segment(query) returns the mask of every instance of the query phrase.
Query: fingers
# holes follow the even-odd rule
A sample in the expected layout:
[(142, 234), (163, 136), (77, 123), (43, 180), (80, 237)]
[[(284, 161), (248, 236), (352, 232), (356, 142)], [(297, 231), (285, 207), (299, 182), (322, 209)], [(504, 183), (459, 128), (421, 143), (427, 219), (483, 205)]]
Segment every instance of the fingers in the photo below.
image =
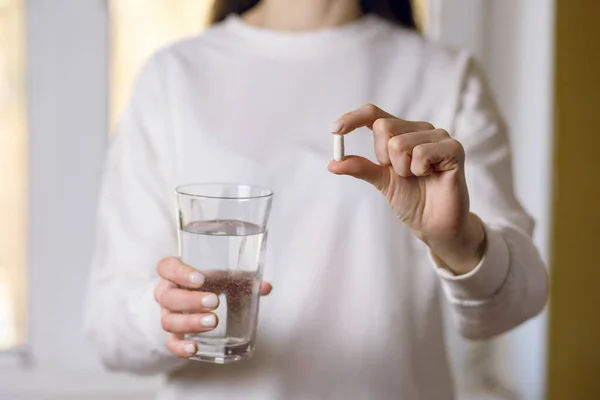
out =
[(371, 104), (366, 104), (358, 109), (347, 113), (341, 116), (330, 128), (331, 133), (342, 134), (348, 133), (360, 127), (366, 126), (371, 129), (374, 122), (380, 118), (394, 118), (394, 116)]
[(166, 286), (159, 284), (155, 291), (155, 296), (159, 304), (164, 308), (173, 312), (188, 312), (192, 313), (197, 312), (205, 312), (215, 310), (219, 305), (219, 299), (217, 295), (212, 293), (196, 291), (192, 291), (171, 286), (163, 289)]
[(157, 266), (157, 272), (162, 278), (172, 282), (180, 286), (195, 289), (201, 287), (205, 280), (203, 275), (195, 269), (183, 263), (178, 258), (170, 257), (160, 261)]
[[(176, 285), (163, 279), (157, 286), (155, 290), (155, 300), (163, 307), (174, 312), (200, 312), (211, 311), (215, 309), (219, 306), (218, 296), (213, 293), (187, 290), (178, 288)], [(273, 288), (269, 282), (261, 282), (260, 292), (261, 296), (266, 296), (270, 294)]]
[(412, 128), (426, 126), (421, 122), (411, 122), (394, 119), (377, 119), (373, 128), (376, 141), (375, 147), (377, 159), (384, 166), (375, 164), (364, 158), (350, 155), (340, 162), (330, 162), (328, 168), (330, 172), (341, 175), (349, 175), (367, 181), (384, 193), (389, 185), (390, 176), (389, 170), (385, 165), (391, 164), (395, 173), (403, 177), (427, 175), (435, 171), (444, 171), (460, 166), (464, 163), (464, 151), (460, 143), (452, 139), (446, 130), (439, 129), (401, 133), (408, 122)]
[[(403, 120), (382, 110), (378, 107), (372, 104), (366, 104), (358, 109), (344, 114), (335, 122), (331, 125), (330, 132), (336, 134), (346, 134), (360, 127), (367, 127), (374, 130), (378, 119), (390, 120), (386, 122), (381, 122), (385, 125), (381, 128), (392, 128), (398, 134), (409, 132), (429, 130), (434, 129), (433, 125), (427, 122)], [(395, 124), (388, 124), (393, 121)]]
[(331, 127), (331, 133), (340, 134), (344, 135), (358, 128), (365, 126), (372, 129), (374, 137), (374, 146), (376, 158), (382, 165), (390, 165), (390, 159), (388, 151), (388, 143), (390, 139), (396, 136), (411, 132), (415, 132), (433, 130), (434, 126), (427, 122), (411, 121), (400, 119), (390, 114), (371, 104), (367, 104), (359, 109), (349, 112), (341, 116)]
[(392, 137), (387, 143), (387, 152), (389, 155), (391, 163), (394, 169), (395, 173), (403, 177), (408, 177), (413, 175), (411, 168), (411, 164), (413, 160), (413, 151), (418, 146), (427, 143), (432, 143), (450, 139), (450, 135), (445, 130), (439, 129), (421, 132), (412, 132)]
[(178, 286), (171, 282), (164, 279), (161, 279), (156, 287), (154, 291), (154, 297), (156, 301), (160, 304), (160, 299), (161, 299), (164, 292), (169, 289), (177, 287)]
[(262, 283), (261, 281), (261, 286), (260, 290), (261, 296), (266, 296), (270, 294), (272, 290), (272, 285), (268, 282), (263, 281)]
[(172, 334), (167, 342), (167, 348), (174, 354), (179, 357), (183, 358), (187, 358), (192, 356), (196, 354), (197, 350), (197, 344), (193, 341), (187, 341), (182, 339), (184, 339), (183, 335), (179, 334)]
[(211, 331), (218, 325), (218, 317), (213, 313), (185, 314), (166, 312), (164, 312), (161, 321), (162, 326), (165, 331), (173, 333), (199, 333)]
[(389, 168), (375, 164), (367, 159), (362, 157), (354, 156), (349, 156), (340, 162), (331, 161), (328, 167), (329, 171), (335, 174), (342, 175), (347, 175), (364, 180), (370, 183), (379, 190), (385, 193), (389, 184)]
[(384, 165), (390, 165), (390, 159), (388, 151), (388, 143), (391, 138), (401, 133), (399, 127), (398, 120), (394, 118), (380, 118), (375, 121), (372, 128), (373, 130), (375, 155), (378, 162)]
[(449, 171), (460, 167), (464, 164), (465, 156), (464, 150), (461, 144), (457, 140), (449, 139), (438, 142), (421, 144), (415, 147), (412, 152), (412, 161), (410, 165), (410, 172), (416, 176), (425, 176), (435, 172)]
[(432, 130), (434, 126), (426, 122), (421, 122), (409, 121), (396, 118), (380, 118), (375, 121), (372, 128), (374, 137), (374, 148), (376, 157), (379, 162), (384, 165), (389, 165), (391, 162), (388, 149), (390, 140), (397, 137), (409, 135), (416, 132), (427, 131), (435, 132), (436, 134), (440, 134), (443, 130)]

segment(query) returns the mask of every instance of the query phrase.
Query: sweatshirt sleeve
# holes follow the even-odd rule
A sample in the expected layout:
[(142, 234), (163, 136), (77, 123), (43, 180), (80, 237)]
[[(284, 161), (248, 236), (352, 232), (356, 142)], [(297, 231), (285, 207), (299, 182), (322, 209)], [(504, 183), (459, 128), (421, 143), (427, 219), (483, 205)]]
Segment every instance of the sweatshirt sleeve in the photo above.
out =
[(185, 363), (168, 352), (165, 346), (168, 334), (161, 329), (160, 309), (153, 296), (154, 287), (158, 281), (155, 267), (159, 259), (177, 254), (177, 233), (175, 223), (173, 188), (170, 184), (173, 169), (172, 140), (167, 136), (169, 132), (158, 61), (155, 56), (144, 68), (137, 81), (131, 101), (117, 127), (114, 138), (109, 147), (101, 190), (97, 223), (96, 242), (85, 309), (85, 331), (98, 351), (104, 364), (110, 369), (145, 374), (166, 372), (181, 366)]
[(506, 332), (539, 313), (546, 303), (548, 288), (547, 269), (532, 241), (533, 221), (516, 199), (513, 188), (511, 151), (505, 126), (501, 119), (481, 71), (471, 59), (466, 59), (462, 85), (457, 97), (457, 111), (452, 134), (464, 146), (466, 154), (465, 170), (471, 203), (471, 211), (483, 220), (486, 237), (486, 249), (484, 257), (476, 268), (468, 274), (457, 276), (442, 268), (436, 268), (440, 277), (455, 320), (462, 335), (471, 339), (485, 339)]

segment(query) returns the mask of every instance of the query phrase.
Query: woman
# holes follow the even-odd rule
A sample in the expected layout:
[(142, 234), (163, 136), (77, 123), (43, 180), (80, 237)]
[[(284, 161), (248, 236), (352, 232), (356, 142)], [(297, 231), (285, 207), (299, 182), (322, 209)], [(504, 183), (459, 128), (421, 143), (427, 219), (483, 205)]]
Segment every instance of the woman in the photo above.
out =
[[(201, 36), (171, 46), (154, 56), (140, 76), (133, 98), (111, 146), (101, 201), (99, 241), (93, 269), (87, 329), (109, 368), (147, 374), (168, 373), (168, 381), (159, 399), (448, 399), (454, 395), (445, 353), (440, 292), (442, 286), (460, 331), (466, 338), (485, 339), (509, 330), (538, 313), (546, 303), (547, 272), (530, 238), (533, 223), (513, 195), (508, 138), (480, 71), (468, 56), (427, 42), (415, 30), (409, 1), (310, 0), (290, 2), (285, 0), (236, 1), (218, 1), (217, 23)], [(187, 361), (196, 348), (182, 334), (214, 329), (212, 294), (178, 288), (201, 288), (203, 274), (171, 257), (177, 254), (176, 226), (173, 216), (173, 188), (188, 182), (241, 182), (270, 187), (275, 193), (265, 280), (273, 283), (277, 291), (261, 304), (257, 351), (252, 361), (223, 366)], [(339, 162), (331, 161), (331, 133), (347, 135), (346, 147), (352, 155)], [(263, 294), (270, 292), (271, 284), (263, 283)]]

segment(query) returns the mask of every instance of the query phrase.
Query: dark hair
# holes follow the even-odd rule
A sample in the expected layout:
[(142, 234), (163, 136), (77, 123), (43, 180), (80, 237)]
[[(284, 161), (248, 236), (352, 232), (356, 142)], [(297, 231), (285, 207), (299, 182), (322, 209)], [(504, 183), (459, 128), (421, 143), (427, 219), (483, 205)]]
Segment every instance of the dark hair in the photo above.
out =
[[(411, 29), (417, 29), (412, 8), (411, 0), (360, 0), (361, 7), (364, 13), (369, 13), (376, 14), (385, 19)], [(212, 23), (222, 22), (230, 13), (241, 14), (249, 10), (258, 4), (261, 0), (215, 0), (212, 13)]]

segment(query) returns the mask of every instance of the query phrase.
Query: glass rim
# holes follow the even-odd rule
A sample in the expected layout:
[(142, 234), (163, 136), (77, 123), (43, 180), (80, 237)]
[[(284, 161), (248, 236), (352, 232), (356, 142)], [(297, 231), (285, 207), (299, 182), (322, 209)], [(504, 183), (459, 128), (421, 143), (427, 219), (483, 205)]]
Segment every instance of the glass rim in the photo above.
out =
[[(273, 196), (273, 191), (265, 187), (255, 185), (235, 183), (219, 182), (212, 183), (208, 182), (206, 183), (192, 183), (180, 185), (175, 188), (176, 194), (195, 198), (217, 199), (226, 200), (248, 200), (269, 198)], [(186, 189), (197, 188), (211, 188), (209, 187), (249, 188), (251, 191), (256, 190), (263, 193), (262, 194), (242, 196), (219, 196), (208, 194), (195, 193)]]

